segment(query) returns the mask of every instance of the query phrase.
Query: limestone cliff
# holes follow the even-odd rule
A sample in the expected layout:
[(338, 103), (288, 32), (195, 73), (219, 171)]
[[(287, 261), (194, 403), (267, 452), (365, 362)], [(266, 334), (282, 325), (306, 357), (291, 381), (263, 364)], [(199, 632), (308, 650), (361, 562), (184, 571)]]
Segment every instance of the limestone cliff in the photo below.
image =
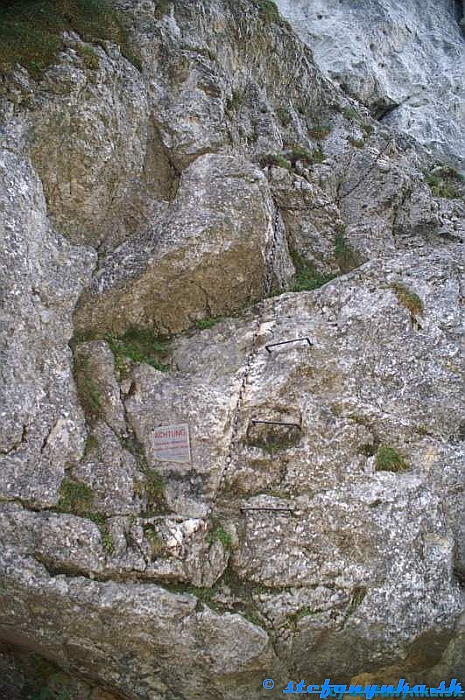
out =
[(312, 50), (319, 67), (349, 94), (364, 104), (374, 116), (390, 127), (406, 131), (439, 155), (458, 164), (465, 171), (465, 149), (463, 136), (465, 128), (465, 44), (460, 26), (463, 15), (462, 3), (455, 0), (415, 0), (399, 3), (388, 0), (370, 0), (354, 3), (349, 0), (277, 0), (278, 6)]
[[(436, 36), (451, 33), (454, 50), (464, 51), (452, 3), (440, 3), (433, 32), (430, 4), (416, 30), (426, 51), (435, 43), (437, 71), (458, 100), (454, 104), (434, 93), (421, 111), (403, 97), (428, 69), (409, 42), (399, 43), (398, 24), (385, 15), (385, 54), (397, 53), (403, 66), (396, 81), (394, 63), (376, 76), (369, 60), (355, 71), (339, 39), (341, 30), (353, 32), (353, 52), (381, 27), (372, 17), (382, 3), (358, 2), (355, 22), (343, 2), (335, 10), (332, 30), (319, 2), (278, 2), (290, 25), (269, 0), (115, 0), (108, 12), (116, 34), (81, 29), (69, 14), (54, 55), (45, 64), (6, 65), (0, 88), (0, 206), (2, 305), (0, 464), (0, 694), (12, 700), (65, 698), (69, 700), (213, 700), (272, 697), (261, 682), (272, 677), (279, 693), (289, 680), (334, 681), (437, 683), (449, 677), (465, 681), (464, 334), (464, 184), (454, 165), (464, 157), (450, 114), (462, 104), (463, 76), (452, 77)], [(188, 424), (191, 453), (183, 463), (161, 459), (155, 428)], [(403, 18), (417, 16), (415, 0), (402, 7)], [(362, 7), (368, 32), (357, 40)], [(342, 90), (346, 71), (359, 87)], [(440, 139), (427, 134), (426, 122), (440, 129)], [(383, 0), (385, 13), (401, 11)]]

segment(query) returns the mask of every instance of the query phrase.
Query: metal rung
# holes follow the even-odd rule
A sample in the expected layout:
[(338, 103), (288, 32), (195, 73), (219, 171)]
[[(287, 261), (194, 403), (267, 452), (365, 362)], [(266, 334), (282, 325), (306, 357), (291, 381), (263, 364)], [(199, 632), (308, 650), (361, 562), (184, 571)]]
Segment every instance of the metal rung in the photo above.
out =
[(271, 354), (271, 350), (270, 348), (286, 344), (295, 343), (293, 342), (307, 341), (310, 347), (311, 345), (312, 347), (312, 343), (308, 337), (300, 337), (302, 338), (297, 338), (292, 340), (284, 341), (267, 345), (265, 345), (265, 350), (266, 348), (267, 352)]
[(243, 513), (247, 511), (257, 511), (280, 512), (290, 512), (290, 513), (294, 512), (294, 509), (290, 508), (286, 508), (260, 507), (241, 507), (239, 512)]
[(277, 425), (288, 426), (292, 426), (297, 427), (300, 431), (302, 427), (298, 424), (293, 422), (271, 421), (267, 420), (251, 419), (251, 421), (254, 425), (257, 424)]

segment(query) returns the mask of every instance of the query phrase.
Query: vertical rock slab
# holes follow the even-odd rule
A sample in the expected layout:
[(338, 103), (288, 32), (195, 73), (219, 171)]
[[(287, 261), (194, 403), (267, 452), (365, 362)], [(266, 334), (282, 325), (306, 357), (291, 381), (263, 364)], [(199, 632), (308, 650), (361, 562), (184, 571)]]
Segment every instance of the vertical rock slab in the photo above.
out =
[(0, 458), (1, 466), (0, 497), (5, 498), (18, 498), (38, 504), (50, 505), (56, 501), (56, 493), (67, 461), (74, 461), (82, 452), (84, 427), (82, 412), (78, 406), (72, 378), (71, 351), (67, 344), (73, 332), (71, 318), (74, 305), (84, 285), (89, 279), (95, 256), (87, 250), (73, 246), (52, 230), (46, 216), (45, 202), (41, 184), (29, 163), (9, 151), (0, 153), (0, 245), (1, 249), (0, 268), (2, 292), (1, 305), (1, 372)]

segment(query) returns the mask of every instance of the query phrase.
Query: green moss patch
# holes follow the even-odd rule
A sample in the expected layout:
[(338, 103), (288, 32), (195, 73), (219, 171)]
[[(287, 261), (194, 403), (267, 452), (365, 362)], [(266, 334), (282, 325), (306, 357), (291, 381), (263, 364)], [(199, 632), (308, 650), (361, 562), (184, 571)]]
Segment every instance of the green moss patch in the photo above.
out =
[(232, 536), (224, 530), (220, 524), (215, 523), (212, 529), (207, 536), (207, 541), (211, 544), (217, 541), (220, 541), (225, 549), (232, 549)]
[(278, 8), (273, 0), (257, 0), (256, 4), (258, 8), (260, 16), (267, 22), (271, 22), (279, 24), (285, 24), (285, 19), (284, 21), (279, 12)]
[(262, 168), (270, 166), (279, 167), (289, 170), (291, 170), (291, 163), (283, 156), (279, 154), (267, 154), (260, 159), (260, 165)]
[(213, 327), (223, 319), (220, 317), (206, 317), (206, 318), (195, 320), (195, 329), (202, 330), (209, 329)]

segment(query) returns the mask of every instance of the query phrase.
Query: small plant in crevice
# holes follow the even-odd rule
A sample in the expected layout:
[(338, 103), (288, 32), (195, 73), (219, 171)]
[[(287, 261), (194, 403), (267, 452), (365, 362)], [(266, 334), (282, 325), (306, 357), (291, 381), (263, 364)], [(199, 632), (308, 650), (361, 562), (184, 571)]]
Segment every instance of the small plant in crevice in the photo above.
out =
[(104, 549), (108, 554), (112, 554), (114, 551), (114, 541), (108, 526), (107, 517), (99, 513), (89, 513), (85, 516), (97, 525), (99, 529), (101, 537), (102, 545)]
[(367, 592), (367, 588), (364, 586), (356, 586), (353, 590), (351, 599), (345, 613), (346, 619), (350, 616), (359, 608), (366, 596)]
[(169, 13), (171, 2), (168, 0), (155, 0), (155, 9), (154, 14), (157, 19), (161, 18)]
[(404, 472), (408, 470), (409, 466), (404, 457), (393, 448), (382, 444), (377, 450), (375, 457), (375, 467), (377, 471), (381, 471)]
[(142, 473), (142, 478), (134, 482), (134, 493), (140, 498), (146, 500), (147, 513), (159, 512), (165, 509), (165, 498), (164, 494), (165, 486), (164, 478), (156, 469), (150, 468), (147, 462), (142, 445), (133, 437), (120, 438), (121, 446), (130, 452), (135, 457), (139, 471)]
[(270, 440), (262, 443), (258, 442), (254, 445), (270, 455), (273, 455), (281, 451), (285, 450), (290, 449), (295, 446), (295, 443), (286, 441), (274, 440)]
[(92, 509), (94, 500), (94, 494), (91, 488), (85, 483), (75, 479), (65, 478), (61, 483), (59, 491), (60, 497), (57, 508), (61, 512), (73, 513), (77, 515), (84, 516)]
[(431, 191), (434, 196), (439, 198), (454, 199), (463, 198), (465, 194), (464, 177), (454, 168), (450, 166), (435, 166), (432, 170), (425, 174), (425, 181), (430, 187)]
[(102, 416), (101, 395), (100, 391), (92, 375), (89, 359), (82, 355), (75, 356), (74, 363), (74, 375), (78, 397), (83, 410), (90, 425), (94, 424)]
[(347, 142), (352, 146), (356, 148), (363, 148), (365, 144), (365, 143), (364, 139), (360, 139), (350, 136), (348, 137), (347, 138)]
[(395, 282), (390, 285), (401, 305), (409, 311), (412, 316), (422, 315), (424, 309), (423, 304), (419, 296), (405, 285), (399, 282)]
[(114, 551), (114, 543), (107, 524), (107, 516), (93, 511), (94, 503), (94, 494), (91, 488), (85, 483), (75, 479), (65, 478), (62, 482), (59, 490), (60, 498), (57, 507), (57, 511), (63, 513), (71, 513), (92, 521), (99, 527), (101, 537), (102, 545), (106, 552), (110, 554)]
[(236, 89), (234, 89), (231, 94), (231, 97), (226, 99), (226, 112), (234, 112), (238, 110), (244, 101), (244, 96), (242, 92)]
[(143, 474), (142, 478), (134, 483), (134, 493), (140, 498), (146, 500), (147, 514), (159, 512), (164, 504), (164, 490), (165, 486), (163, 476), (155, 470), (147, 467), (141, 467), (139, 463), (139, 467)]
[(295, 145), (290, 150), (285, 153), (286, 157), (291, 163), (292, 167), (296, 166), (297, 162), (301, 162), (305, 166), (309, 166), (322, 163), (325, 159), (325, 155), (320, 147), (316, 148), (312, 151), (309, 151), (301, 146)]
[(231, 535), (225, 531), (219, 523), (214, 523), (212, 530), (208, 533), (207, 537), (207, 541), (211, 544), (217, 541), (220, 541), (225, 549), (230, 550), (232, 547), (233, 540)]
[(125, 373), (127, 366), (127, 360), (136, 363), (145, 363), (160, 371), (169, 371), (170, 367), (168, 363), (170, 354), (170, 345), (168, 339), (159, 337), (151, 328), (141, 328), (133, 326), (128, 329), (125, 333), (119, 336), (112, 333), (106, 335), (105, 338), (114, 354), (116, 366), (121, 375)]
[(314, 264), (295, 251), (291, 251), (291, 256), (296, 270), (295, 281), (291, 291), (295, 292), (310, 291), (317, 289), (333, 279), (336, 275), (332, 274), (327, 274), (317, 271)]
[(322, 140), (331, 133), (331, 128), (328, 124), (315, 123), (309, 130), (309, 134), (311, 138), (317, 140), (317, 141)]
[(276, 108), (275, 112), (276, 112), (277, 117), (282, 126), (286, 127), (290, 125), (292, 121), (292, 117), (291, 113), (289, 109), (283, 106)]
[(162, 554), (164, 548), (163, 541), (159, 534), (156, 530), (154, 526), (150, 524), (144, 524), (143, 529), (144, 535), (150, 546), (152, 560), (158, 557)]
[(347, 119), (351, 121), (359, 121), (361, 117), (360, 116), (358, 112), (354, 109), (350, 107), (344, 107), (341, 111), (342, 115)]
[(87, 457), (98, 449), (99, 445), (98, 439), (96, 435), (91, 430), (87, 436), (84, 451), (84, 457)]
[(308, 606), (306, 606), (294, 613), (289, 616), (290, 620), (295, 624), (300, 620), (304, 619), (304, 618), (316, 615), (322, 611), (316, 611)]
[(361, 122), (360, 124), (360, 128), (365, 132), (366, 136), (369, 136), (374, 133), (374, 126), (366, 122)]
[(291, 163), (283, 156), (279, 154), (266, 154), (260, 158), (260, 166), (263, 168), (272, 166), (277, 167), (283, 168), (287, 170), (291, 170)]
[(272, 22), (282, 26), (289, 26), (287, 21), (282, 18), (279, 12), (279, 10), (276, 4), (273, 0), (254, 0), (258, 8), (260, 16), (267, 22)]
[(212, 328), (222, 320), (222, 317), (206, 317), (206, 318), (195, 320), (195, 328), (199, 330), (204, 330)]
[(98, 55), (94, 49), (90, 46), (81, 44), (76, 44), (75, 48), (78, 55), (81, 57), (85, 67), (91, 70), (97, 70), (99, 67), (99, 59)]
[(334, 252), (337, 263), (342, 273), (346, 273), (360, 266), (363, 262), (363, 261), (360, 255), (347, 241), (343, 232), (342, 231), (337, 233), (334, 245)]

